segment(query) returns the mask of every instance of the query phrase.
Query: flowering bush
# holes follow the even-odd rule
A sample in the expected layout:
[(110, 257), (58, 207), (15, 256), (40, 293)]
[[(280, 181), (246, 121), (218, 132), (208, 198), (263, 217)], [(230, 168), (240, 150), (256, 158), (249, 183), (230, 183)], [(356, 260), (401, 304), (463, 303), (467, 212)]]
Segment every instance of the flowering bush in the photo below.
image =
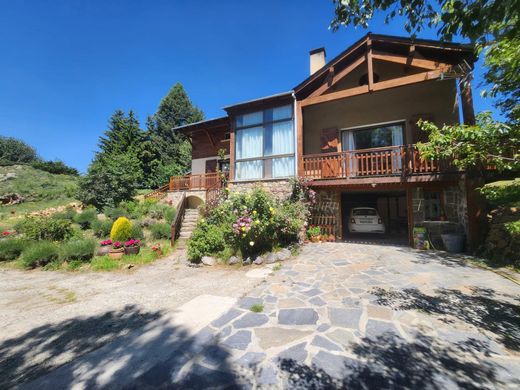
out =
[(126, 241), (124, 244), (125, 247), (139, 247), (140, 245), (140, 240), (134, 239), (133, 239)]
[(113, 249), (119, 249), (123, 248), (123, 243), (119, 242), (121, 241), (117, 241), (112, 244)]
[(15, 232), (6, 231), (2, 231), (0, 235), (0, 238), (5, 237), (7, 237), (11, 235), (15, 234)]
[(109, 240), (105, 240), (100, 242), (100, 246), (107, 246), (112, 245), (112, 240), (108, 239)]
[(299, 241), (300, 235), (303, 231), (308, 215), (307, 205), (303, 201), (290, 199), (285, 201), (279, 201), (261, 189), (255, 189), (251, 194), (232, 193), (222, 202), (206, 214), (206, 218), (201, 219), (188, 245), (188, 256), (191, 261), (198, 261), (204, 255), (214, 254), (224, 249), (223, 245), (231, 249), (234, 253), (239, 252), (245, 257), (272, 250), (274, 247), (285, 246)]

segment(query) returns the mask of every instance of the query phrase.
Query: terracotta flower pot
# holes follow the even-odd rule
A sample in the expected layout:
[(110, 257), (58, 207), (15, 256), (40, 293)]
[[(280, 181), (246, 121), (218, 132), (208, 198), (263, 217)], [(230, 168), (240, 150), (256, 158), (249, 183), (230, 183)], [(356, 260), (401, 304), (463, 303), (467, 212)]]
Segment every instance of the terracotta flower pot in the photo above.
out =
[(110, 246), (100, 246), (102, 247), (98, 248), (97, 255), (100, 256), (104, 256), (110, 253), (111, 249)]
[(109, 253), (109, 257), (113, 259), (119, 259), (123, 256), (125, 252), (124, 248), (119, 248), (121, 249), (111, 249)]
[(140, 251), (140, 246), (133, 246), (129, 247), (125, 247), (124, 249), (124, 253), (127, 255), (137, 255)]

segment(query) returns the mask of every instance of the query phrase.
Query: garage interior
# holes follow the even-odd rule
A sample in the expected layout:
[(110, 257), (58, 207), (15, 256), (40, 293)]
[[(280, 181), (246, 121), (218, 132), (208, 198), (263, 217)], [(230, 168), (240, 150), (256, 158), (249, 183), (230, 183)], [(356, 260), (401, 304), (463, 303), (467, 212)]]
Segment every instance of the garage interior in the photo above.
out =
[[(341, 193), (341, 198), (343, 237), (345, 241), (359, 243), (385, 243), (395, 245), (409, 245), (408, 226), (407, 201), (406, 192), (402, 191), (368, 191), (364, 190), (363, 192), (349, 191)], [(370, 233), (349, 233), (348, 229), (348, 225), (351, 209), (356, 207), (372, 207), (378, 210), (378, 212), (384, 223), (386, 228), (386, 234)]]

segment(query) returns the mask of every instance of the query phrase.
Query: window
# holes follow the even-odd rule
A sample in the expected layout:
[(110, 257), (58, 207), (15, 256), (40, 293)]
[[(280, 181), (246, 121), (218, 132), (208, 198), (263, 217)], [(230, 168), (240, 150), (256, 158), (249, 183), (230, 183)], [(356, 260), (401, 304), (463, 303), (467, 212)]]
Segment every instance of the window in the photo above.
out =
[(396, 123), (365, 128), (346, 130), (342, 132), (342, 146), (343, 150), (355, 150), (376, 148), (383, 147), (397, 146), (403, 144), (403, 129), (404, 125), (402, 123), (394, 124)]
[(268, 178), (288, 177), (294, 175), (295, 162), (294, 151), (294, 134), (292, 106), (286, 105), (252, 113), (237, 116), (235, 122), (236, 126), (235, 155), (235, 180), (246, 180)]

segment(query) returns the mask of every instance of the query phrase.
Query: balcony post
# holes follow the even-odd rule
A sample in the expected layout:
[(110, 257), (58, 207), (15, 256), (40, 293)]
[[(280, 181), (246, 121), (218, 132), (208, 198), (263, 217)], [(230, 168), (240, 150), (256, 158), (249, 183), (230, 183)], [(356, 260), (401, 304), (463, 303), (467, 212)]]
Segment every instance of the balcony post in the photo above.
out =
[(170, 192), (173, 191), (173, 176), (170, 176), (169, 185), (169, 190)]
[(304, 172), (303, 149), (303, 116), (301, 102), (297, 100), (296, 105), (295, 119), (296, 125), (296, 139), (297, 141), (296, 154), (298, 171), (297, 174), (300, 178), (304, 176)]

